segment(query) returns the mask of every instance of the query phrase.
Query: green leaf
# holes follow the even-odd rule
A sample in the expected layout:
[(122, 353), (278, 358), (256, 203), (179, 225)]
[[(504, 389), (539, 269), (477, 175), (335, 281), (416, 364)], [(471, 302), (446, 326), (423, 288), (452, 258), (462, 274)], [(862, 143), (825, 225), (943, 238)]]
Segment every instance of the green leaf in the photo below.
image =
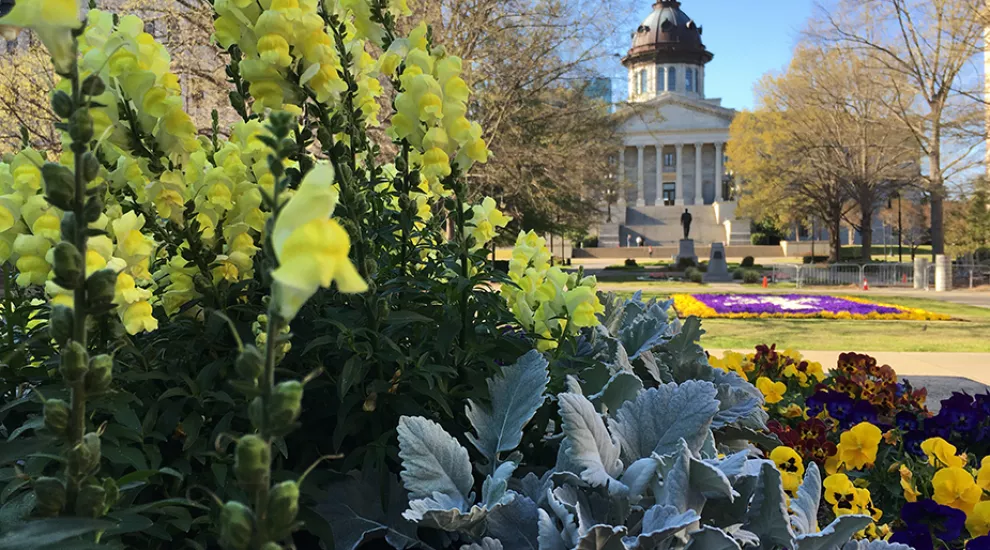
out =
[(367, 370), (367, 363), (358, 355), (353, 355), (346, 361), (342, 370), (338, 384), (338, 396), (342, 401), (353, 386), (363, 380)]
[(608, 486), (619, 489), (623, 486), (615, 478), (622, 473), (623, 465), (619, 458), (620, 448), (609, 433), (601, 417), (595, 410), (591, 402), (581, 395), (565, 393), (558, 396), (559, 405), (565, 439), (568, 444), (567, 454), (571, 462), (575, 467), (575, 472), (585, 481), (596, 487)]
[(28, 430), (38, 430), (44, 426), (44, 420), (42, 416), (38, 416), (30, 419), (13, 431), (8, 438), (8, 443), (16, 439)]
[(81, 518), (65, 517), (34, 520), (17, 527), (0, 537), (0, 550), (34, 550), (44, 546), (61, 542), (84, 534), (107, 530), (114, 527), (114, 523), (104, 520)]
[(54, 443), (53, 440), (42, 437), (34, 437), (9, 441), (0, 441), (0, 465), (6, 464), (25, 459), (30, 455), (46, 449)]
[(199, 434), (203, 424), (203, 416), (197, 412), (192, 411), (185, 419), (182, 423), (182, 428), (186, 435), (183, 446), (183, 451), (187, 451), (195, 444), (199, 437)]
[(780, 473), (770, 461), (764, 461), (761, 467), (759, 480), (751, 502), (744, 528), (758, 536), (763, 547), (768, 548), (779, 546), (791, 549), (794, 545), (794, 534), (790, 527), (784, 492)]
[(458, 508), (464, 508), (470, 494), (473, 483), (472, 469), (467, 450), (441, 428), (439, 424), (425, 418), (402, 416), (398, 426), (399, 455), (403, 468), (401, 475), (405, 488), (409, 491), (411, 499), (427, 498), (439, 494), (447, 496), (459, 503)]
[(114, 419), (123, 426), (140, 433), (142, 429), (142, 425), (133, 409), (128, 406), (116, 406), (114, 413)]
[[(401, 516), (408, 504), (404, 490), (393, 475), (389, 475), (389, 482), (381, 488), (378, 483), (358, 480), (353, 474), (347, 480), (335, 483), (329, 487), (328, 496), (315, 510), (330, 522), (333, 534), (333, 547), (339, 550), (355, 550), (367, 542), (383, 538), (392, 546), (400, 550), (414, 546), (431, 548), (419, 542), (416, 536), (417, 526)], [(382, 496), (386, 492), (386, 502), (383, 506)]]

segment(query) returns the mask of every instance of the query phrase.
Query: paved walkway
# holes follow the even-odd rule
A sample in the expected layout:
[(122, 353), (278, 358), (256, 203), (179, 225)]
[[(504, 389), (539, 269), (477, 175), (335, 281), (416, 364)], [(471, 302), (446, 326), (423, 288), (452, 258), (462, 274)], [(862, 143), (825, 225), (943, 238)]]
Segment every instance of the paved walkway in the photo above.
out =
[[(871, 352), (867, 351), (862, 353), (875, 357), (880, 364), (887, 364), (894, 368), (898, 375), (906, 378), (917, 386), (926, 387), (929, 393), (929, 403), (932, 405), (949, 396), (954, 391), (965, 391), (971, 394), (985, 392), (990, 384), (990, 353), (936, 353), (914, 352)], [(835, 367), (840, 351), (811, 351), (801, 350), (802, 355), (809, 360), (820, 363), (827, 369)], [(709, 353), (720, 356), (724, 350), (708, 349)], [(753, 350), (734, 350), (743, 353), (751, 353)]]

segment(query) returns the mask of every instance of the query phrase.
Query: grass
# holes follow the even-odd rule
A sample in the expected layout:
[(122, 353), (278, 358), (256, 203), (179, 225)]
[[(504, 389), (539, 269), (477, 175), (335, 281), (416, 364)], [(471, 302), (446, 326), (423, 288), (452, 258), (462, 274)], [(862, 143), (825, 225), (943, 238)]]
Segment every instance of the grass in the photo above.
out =
[[(751, 349), (762, 343), (775, 343), (780, 347), (802, 350), (847, 351), (954, 352), (990, 352), (990, 309), (928, 299), (885, 295), (844, 293), (879, 302), (952, 315), (953, 321), (866, 321), (814, 319), (705, 319), (702, 326), (706, 331), (703, 341), (706, 348), (721, 349)], [(699, 285), (684, 285), (696, 289)], [(832, 295), (842, 296), (841, 292)]]

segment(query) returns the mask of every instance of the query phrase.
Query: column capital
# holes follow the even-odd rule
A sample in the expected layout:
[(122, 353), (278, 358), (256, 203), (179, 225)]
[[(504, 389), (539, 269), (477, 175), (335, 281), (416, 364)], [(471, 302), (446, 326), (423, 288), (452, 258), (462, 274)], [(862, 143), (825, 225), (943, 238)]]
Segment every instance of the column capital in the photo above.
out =
[(640, 150), (640, 152), (644, 150), (646, 146), (643, 144), (642, 144), (635, 145), (635, 146), (639, 152)]
[(704, 142), (695, 142), (694, 145), (697, 148), (701, 148), (704, 146)]
[(681, 142), (677, 142), (674, 144), (678, 151), (682, 150), (685, 144)]

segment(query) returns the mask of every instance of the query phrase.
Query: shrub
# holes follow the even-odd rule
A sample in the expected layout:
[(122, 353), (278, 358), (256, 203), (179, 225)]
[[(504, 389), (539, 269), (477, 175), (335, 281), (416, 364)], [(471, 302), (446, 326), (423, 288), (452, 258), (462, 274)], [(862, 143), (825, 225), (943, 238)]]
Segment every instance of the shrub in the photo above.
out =
[(753, 284), (761, 282), (762, 275), (758, 270), (747, 269), (743, 270), (742, 277), (743, 283), (748, 284)]
[(685, 270), (688, 268), (696, 266), (696, 261), (690, 258), (682, 257), (684, 258), (679, 258), (676, 265), (679, 270)]
[(734, 280), (742, 280), (743, 278), (743, 273), (745, 270), (741, 268), (736, 268), (732, 270), (732, 276)]
[(702, 271), (697, 268), (693, 267), (688, 267), (685, 271), (684, 275), (686, 280), (691, 282), (698, 283), (702, 283), (704, 275)]
[(750, 256), (745, 256), (747, 257), (744, 257), (740, 265), (740, 267), (747, 268), (751, 268), (755, 265), (755, 261), (754, 257)]
[(624, 262), (624, 266), (628, 268), (638, 268), (639, 266), (635, 258), (627, 258)]

